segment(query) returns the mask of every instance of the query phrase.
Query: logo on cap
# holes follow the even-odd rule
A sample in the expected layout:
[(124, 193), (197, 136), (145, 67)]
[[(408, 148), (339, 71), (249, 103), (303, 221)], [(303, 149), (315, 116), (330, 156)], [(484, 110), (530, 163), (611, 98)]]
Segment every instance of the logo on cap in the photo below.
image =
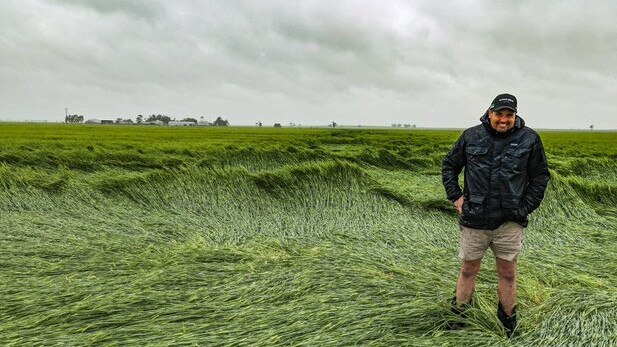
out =
[(515, 112), (517, 111), (517, 102), (516, 97), (510, 94), (500, 94), (493, 100), (489, 109), (492, 111), (498, 111), (505, 108), (512, 110)]

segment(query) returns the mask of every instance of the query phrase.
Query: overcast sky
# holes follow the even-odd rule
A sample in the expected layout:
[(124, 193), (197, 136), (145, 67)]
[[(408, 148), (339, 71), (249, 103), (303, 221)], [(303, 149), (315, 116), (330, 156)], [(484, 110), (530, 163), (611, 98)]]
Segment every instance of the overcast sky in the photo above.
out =
[(509, 92), (519, 97), (519, 113), (529, 126), (537, 128), (617, 128), (614, 103), (617, 98), (617, 1), (363, 1), (261, 0), (257, 1), (139, 0), (0, 0), (0, 119), (63, 121), (65, 109), (89, 118), (113, 118), (162, 113), (175, 118), (203, 116), (210, 121), (220, 114), (233, 125), (276, 122), (309, 125), (341, 124), (389, 125), (393, 123), (408, 123), (423, 127), (466, 127), (474, 125), (498, 93)]

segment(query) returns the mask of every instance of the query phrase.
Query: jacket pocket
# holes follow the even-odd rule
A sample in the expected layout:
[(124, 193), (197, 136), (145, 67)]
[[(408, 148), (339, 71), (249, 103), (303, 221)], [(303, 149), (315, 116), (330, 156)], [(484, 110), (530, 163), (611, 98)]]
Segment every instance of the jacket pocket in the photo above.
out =
[(470, 200), (465, 200), (462, 208), (462, 212), (460, 216), (460, 221), (470, 224), (474, 224), (483, 223), (486, 218), (486, 212), (484, 206), (480, 203), (473, 202)]
[(531, 149), (529, 148), (508, 148), (505, 153), (504, 166), (512, 170), (517, 171), (525, 171), (527, 163)]
[(520, 198), (518, 197), (502, 197), (501, 200), (501, 207), (504, 209), (516, 209), (519, 207), (520, 203)]
[(465, 151), (467, 155), (478, 156), (487, 154), (488, 150), (488, 148), (483, 146), (474, 146), (470, 145), (466, 147)]
[(472, 203), (478, 204), (482, 204), (484, 200), (485, 196), (484, 195), (476, 194), (470, 194), (468, 200)]
[(512, 221), (522, 222), (526, 221), (527, 215), (523, 213), (523, 209), (520, 206), (521, 202), (521, 198), (514, 196), (507, 196), (501, 198), (501, 203), (502, 211), (504, 211), (505, 216), (510, 218)]

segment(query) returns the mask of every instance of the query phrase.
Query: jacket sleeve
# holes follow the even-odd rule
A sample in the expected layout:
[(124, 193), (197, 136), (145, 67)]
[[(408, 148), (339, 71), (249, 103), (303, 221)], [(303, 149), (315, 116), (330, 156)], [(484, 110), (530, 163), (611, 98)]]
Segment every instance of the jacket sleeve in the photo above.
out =
[(460, 198), (463, 194), (458, 182), (459, 175), (462, 169), (466, 165), (464, 133), (459, 138), (445, 158), (442, 167), (442, 180), (447, 196), (450, 201), (455, 201)]
[(550, 176), (546, 157), (542, 143), (539, 136), (530, 154), (527, 168), (528, 180), (528, 184), (524, 198), (523, 203), (521, 214), (526, 215), (538, 208), (543, 198)]

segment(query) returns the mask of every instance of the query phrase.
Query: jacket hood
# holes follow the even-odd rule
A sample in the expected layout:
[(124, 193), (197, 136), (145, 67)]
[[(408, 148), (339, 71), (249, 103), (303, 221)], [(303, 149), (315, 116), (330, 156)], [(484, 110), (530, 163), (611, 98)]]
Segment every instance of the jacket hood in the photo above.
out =
[[(480, 120), (488, 132), (495, 135), (503, 135), (495, 130), (491, 125), (488, 116), (488, 109), (484, 114), (480, 119)], [(507, 134), (522, 129), (525, 125), (525, 123), (523, 119), (518, 115), (516, 115), (514, 125), (509, 131), (504, 134)]]

